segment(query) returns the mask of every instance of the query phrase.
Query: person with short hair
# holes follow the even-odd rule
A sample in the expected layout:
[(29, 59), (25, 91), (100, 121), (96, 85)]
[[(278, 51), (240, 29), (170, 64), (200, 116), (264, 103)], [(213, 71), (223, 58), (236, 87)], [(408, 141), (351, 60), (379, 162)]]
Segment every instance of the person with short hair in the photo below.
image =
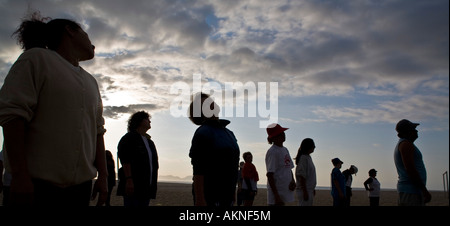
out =
[(422, 206), (431, 201), (431, 195), (426, 187), (427, 173), (420, 150), (414, 145), (414, 141), (418, 138), (418, 132), (416, 128), (420, 123), (414, 123), (406, 119), (402, 119), (397, 124), (395, 128), (398, 134), (399, 140), (394, 151), (394, 160), (398, 175), (397, 189), (399, 196), (398, 202), (399, 206)]
[(253, 160), (253, 156), (250, 152), (246, 152), (243, 154), (243, 158), (245, 162), (242, 171), (242, 179), (243, 177), (242, 188), (243, 194), (244, 206), (252, 206), (253, 204), (254, 199), (257, 193), (257, 183), (259, 180), (259, 176), (257, 171), (256, 168), (252, 162)]
[(144, 111), (138, 111), (133, 114), (128, 121), (128, 131), (120, 140), (118, 146), (118, 154), (122, 167), (119, 171), (119, 176), (118, 195), (123, 196), (124, 206), (138, 207), (149, 206), (150, 200), (156, 198), (157, 188), (158, 172), (159, 166), (157, 150), (155, 145), (150, 136), (147, 132), (151, 127), (150, 115)]
[(380, 197), (381, 189), (381, 185), (377, 178), (376, 179), (377, 173), (378, 172), (374, 169), (370, 169), (368, 173), (369, 174), (369, 178), (363, 183), (366, 190), (369, 191), (369, 195), (370, 206), (379, 206)]
[(333, 200), (333, 206), (345, 206), (346, 198), (345, 181), (345, 177), (341, 172), (340, 170), (342, 166), (343, 162), (338, 158), (332, 158), (332, 163), (334, 167), (331, 174), (331, 186), (332, 188), (331, 193)]
[(193, 185), (194, 205), (199, 206), (231, 206), (235, 203), (239, 163), (240, 150), (234, 133), (226, 127), (231, 121), (219, 119), (218, 115), (220, 111), (219, 107), (209, 95), (204, 93), (197, 93), (192, 98), (192, 102), (189, 108), (189, 118), (194, 124), (199, 126), (196, 130), (193, 136), (189, 153), (193, 170)]

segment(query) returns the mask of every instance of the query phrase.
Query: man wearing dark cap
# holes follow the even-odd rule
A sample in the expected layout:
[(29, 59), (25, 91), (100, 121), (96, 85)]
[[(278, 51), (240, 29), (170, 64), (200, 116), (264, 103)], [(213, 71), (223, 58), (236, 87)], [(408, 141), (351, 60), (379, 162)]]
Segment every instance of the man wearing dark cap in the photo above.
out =
[(423, 206), (431, 200), (431, 196), (426, 187), (427, 174), (420, 150), (414, 145), (414, 141), (418, 138), (418, 132), (415, 128), (420, 124), (414, 123), (406, 119), (401, 119), (396, 126), (396, 130), (398, 133), (399, 140), (394, 152), (394, 159), (398, 175), (397, 189), (399, 196), (398, 202), (399, 206)]
[(333, 206), (345, 206), (346, 197), (345, 182), (345, 177), (341, 172), (340, 170), (342, 166), (343, 162), (338, 158), (334, 158), (331, 160), (334, 167), (331, 173), (331, 193), (333, 200)]

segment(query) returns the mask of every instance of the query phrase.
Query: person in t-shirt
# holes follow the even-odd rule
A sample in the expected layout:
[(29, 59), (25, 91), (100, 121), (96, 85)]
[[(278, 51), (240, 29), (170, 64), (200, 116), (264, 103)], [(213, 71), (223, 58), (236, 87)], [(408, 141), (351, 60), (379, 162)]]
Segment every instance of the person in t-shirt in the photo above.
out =
[(296, 186), (292, 171), (294, 165), (288, 150), (283, 144), (286, 138), (284, 131), (288, 129), (282, 127), (278, 124), (271, 124), (266, 129), (268, 136), (267, 141), (272, 145), (269, 149), (266, 154), (265, 160), (267, 172), (268, 184), (267, 189), (268, 187), (267, 199), (268, 205), (274, 205), (281, 206), (294, 201), (294, 191)]
[(255, 197), (257, 192), (257, 181), (259, 181), (259, 176), (257, 171), (256, 168), (252, 162), (253, 161), (253, 157), (251, 153), (252, 152), (246, 152), (243, 154), (243, 158), (245, 161), (242, 171), (242, 176), (243, 180), (242, 185), (242, 189), (244, 196), (244, 206), (252, 206)]
[(358, 172), (358, 168), (356, 166), (352, 165), (351, 165), (349, 169), (344, 170), (342, 173), (344, 175), (345, 179), (346, 198), (345, 206), (350, 206), (352, 194), (352, 183), (353, 179), (352, 174), (356, 174)]
[(370, 206), (379, 206), (380, 194), (380, 183), (377, 179), (376, 177), (377, 175), (377, 171), (374, 169), (372, 169), (368, 171), (369, 177), (364, 183), (364, 186), (367, 191), (369, 191), (369, 194)]
[(335, 158), (331, 160), (334, 167), (331, 174), (331, 182), (332, 188), (331, 193), (333, 200), (333, 206), (345, 206), (346, 191), (345, 188), (345, 177), (340, 170), (342, 166), (343, 162), (338, 158)]
[(315, 194), (315, 188), (317, 183), (315, 166), (310, 155), (315, 149), (315, 144), (312, 138), (305, 138), (301, 143), (295, 161), (297, 166), (296, 169), (297, 193), (299, 202), (299, 206), (312, 206)]

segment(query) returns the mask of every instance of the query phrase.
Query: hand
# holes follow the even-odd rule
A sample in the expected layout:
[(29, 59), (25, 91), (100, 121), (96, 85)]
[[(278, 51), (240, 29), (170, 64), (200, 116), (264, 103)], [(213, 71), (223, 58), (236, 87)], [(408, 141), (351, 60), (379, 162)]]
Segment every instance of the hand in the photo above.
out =
[(93, 190), (92, 199), (93, 200), (97, 197), (97, 193), (99, 194), (96, 206), (101, 206), (105, 204), (107, 198), (108, 192), (107, 185), (107, 181), (106, 177), (98, 177), (98, 178), (95, 182)]

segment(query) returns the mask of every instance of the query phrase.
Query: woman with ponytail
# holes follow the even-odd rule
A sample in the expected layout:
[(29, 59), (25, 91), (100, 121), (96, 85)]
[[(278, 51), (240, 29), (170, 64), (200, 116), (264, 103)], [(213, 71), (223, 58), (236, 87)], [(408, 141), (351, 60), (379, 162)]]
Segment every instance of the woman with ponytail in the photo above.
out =
[(315, 144), (312, 138), (305, 138), (301, 143), (295, 161), (297, 166), (296, 171), (297, 193), (299, 202), (299, 206), (312, 206), (315, 194), (316, 181), (316, 170), (310, 154), (314, 152), (315, 148)]
[(41, 17), (38, 11), (24, 19), (14, 35), (24, 51), (12, 66), (0, 91), (0, 124), (3, 128), (7, 169), (12, 173), (11, 192), (11, 205), (48, 205), (85, 206), (90, 204), (92, 179), (97, 176), (93, 194), (100, 192), (98, 205), (104, 204), (107, 194), (107, 175), (103, 135), (105, 131), (102, 113), (102, 102), (96, 79), (80, 66), (79, 62), (92, 59), (94, 55), (94, 48), (87, 34), (77, 22), (65, 19), (53, 19)]

